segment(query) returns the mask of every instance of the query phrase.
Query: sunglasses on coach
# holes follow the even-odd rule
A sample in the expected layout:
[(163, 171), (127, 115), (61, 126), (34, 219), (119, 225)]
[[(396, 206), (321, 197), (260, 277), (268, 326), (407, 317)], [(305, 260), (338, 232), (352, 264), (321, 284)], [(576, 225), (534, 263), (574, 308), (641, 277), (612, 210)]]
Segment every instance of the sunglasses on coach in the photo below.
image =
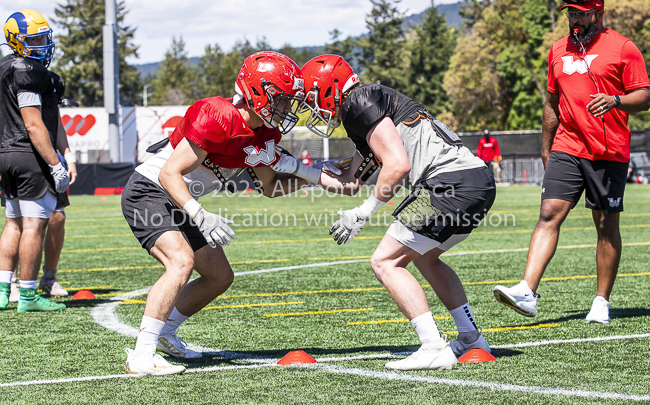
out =
[(565, 15), (570, 20), (584, 19), (585, 17), (593, 11), (598, 11), (595, 9), (586, 12), (584, 11), (574, 11), (576, 12), (571, 11), (567, 11)]

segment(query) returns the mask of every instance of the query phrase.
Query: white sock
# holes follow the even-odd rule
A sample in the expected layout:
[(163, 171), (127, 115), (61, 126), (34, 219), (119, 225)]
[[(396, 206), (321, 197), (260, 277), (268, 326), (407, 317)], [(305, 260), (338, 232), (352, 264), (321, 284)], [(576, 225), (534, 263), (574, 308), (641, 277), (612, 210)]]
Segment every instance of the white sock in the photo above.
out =
[(36, 290), (37, 288), (37, 280), (31, 280), (29, 281), (23, 280), (21, 278), (19, 286), (20, 288), (24, 288)]
[(478, 329), (474, 320), (474, 317), (470, 307), (469, 303), (467, 303), (455, 309), (448, 311), (453, 318), (459, 333), (476, 331)]
[(176, 307), (174, 307), (165, 324), (160, 334), (162, 335), (176, 332), (178, 328), (183, 322), (190, 317), (182, 314), (178, 311)]
[(0, 283), (11, 283), (12, 277), (13, 275), (13, 271), (0, 271)]
[(434, 320), (431, 311), (416, 317), (410, 321), (416, 332), (420, 340), (423, 344), (440, 338), (440, 333)]
[(135, 352), (138, 352), (143, 349), (144, 346), (156, 346), (158, 338), (163, 327), (166, 322), (153, 318), (147, 316), (143, 316), (135, 347)]

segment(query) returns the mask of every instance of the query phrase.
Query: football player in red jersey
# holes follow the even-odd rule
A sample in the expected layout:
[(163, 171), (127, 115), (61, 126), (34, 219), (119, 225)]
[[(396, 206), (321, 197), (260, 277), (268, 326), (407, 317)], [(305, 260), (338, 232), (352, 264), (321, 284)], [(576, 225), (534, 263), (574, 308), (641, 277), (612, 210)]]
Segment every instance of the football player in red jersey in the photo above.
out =
[(549, 56), (548, 93), (543, 112), (543, 142), (542, 159), (546, 168), (542, 186), (542, 201), (539, 219), (532, 236), (523, 281), (514, 287), (495, 286), (494, 293), (497, 300), (524, 316), (533, 317), (537, 314), (537, 288), (547, 266), (555, 253), (561, 225), (585, 192), (585, 207), (591, 210), (598, 237), (596, 252), (597, 292), (590, 311), (585, 318), (588, 323), (609, 323), (609, 297), (615, 281), (622, 250), (622, 243), (619, 228), (619, 216), (623, 209), (623, 197), (629, 162), (631, 133), (627, 123), (629, 114), (650, 109), (650, 84), (642, 54), (633, 42), (614, 31), (603, 26), (604, 0), (574, 0), (563, 6), (569, 19), (570, 33), (552, 46)]
[[(275, 146), (298, 120), (296, 112), (304, 97), (304, 84), (300, 68), (287, 56), (274, 52), (259, 52), (246, 58), (236, 82), (237, 95), (231, 100), (215, 97), (199, 100), (190, 107), (169, 138), (154, 146), (155, 155), (138, 167), (126, 186), (122, 198), (122, 211), (134, 234), (144, 248), (165, 267), (165, 272), (150, 290), (134, 351), (127, 348), (127, 373), (162, 375), (185, 372), (185, 367), (170, 364), (155, 352), (157, 348), (177, 358), (199, 358), (202, 354), (189, 349), (176, 333), (179, 325), (228, 289), (233, 281), (234, 275), (222, 248), (235, 237), (230, 220), (206, 210), (194, 199), (227, 185), (228, 179), (246, 167), (264, 195), (270, 197), (292, 192), (309, 182), (318, 183), (321, 176), (321, 169), (301, 165), (296, 158), (280, 158)], [(198, 271), (200, 277), (188, 283), (192, 270)], [(270, 165), (294, 174), (276, 174)]]

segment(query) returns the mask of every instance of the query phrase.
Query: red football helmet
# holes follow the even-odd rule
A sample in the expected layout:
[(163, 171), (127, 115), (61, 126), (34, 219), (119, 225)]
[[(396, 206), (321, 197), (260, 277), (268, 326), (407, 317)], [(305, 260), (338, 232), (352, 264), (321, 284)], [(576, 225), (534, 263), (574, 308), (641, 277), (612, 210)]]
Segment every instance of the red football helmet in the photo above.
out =
[(303, 77), (301, 71), (294, 61), (282, 54), (270, 51), (261, 51), (246, 58), (238, 76), (235, 86), (236, 92), (245, 99), (247, 105), (259, 115), (268, 127), (277, 128), (282, 134), (286, 134), (294, 127), (298, 120), (297, 111), (305, 96)]
[[(359, 81), (359, 77), (341, 56), (328, 54), (318, 56), (309, 61), (301, 68), (305, 81), (305, 86), (308, 91), (304, 102), (301, 107), (301, 112), (312, 111), (306, 123), (307, 127), (316, 134), (326, 138), (330, 136), (340, 123), (335, 117), (341, 101), (341, 95)], [(317, 125), (323, 123), (327, 126), (324, 132), (318, 129)]]

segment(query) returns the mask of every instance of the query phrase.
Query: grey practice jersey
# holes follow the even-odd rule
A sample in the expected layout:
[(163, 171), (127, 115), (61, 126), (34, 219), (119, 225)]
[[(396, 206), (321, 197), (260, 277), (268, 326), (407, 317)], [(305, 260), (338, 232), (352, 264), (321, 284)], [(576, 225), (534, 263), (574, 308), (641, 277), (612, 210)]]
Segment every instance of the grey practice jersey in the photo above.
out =
[(378, 84), (362, 85), (353, 91), (345, 101), (342, 107), (342, 122), (350, 139), (354, 142), (356, 149), (364, 156), (370, 150), (366, 137), (372, 128), (385, 117), (390, 117), (399, 132), (411, 165), (411, 169), (405, 186), (411, 190), (419, 181), (431, 178), (438, 174), (486, 166), (484, 162), (472, 154), (470, 150), (463, 146), (457, 135), (446, 126), (436, 119), (418, 119), (421, 115), (428, 114), (423, 106), (393, 89)]

